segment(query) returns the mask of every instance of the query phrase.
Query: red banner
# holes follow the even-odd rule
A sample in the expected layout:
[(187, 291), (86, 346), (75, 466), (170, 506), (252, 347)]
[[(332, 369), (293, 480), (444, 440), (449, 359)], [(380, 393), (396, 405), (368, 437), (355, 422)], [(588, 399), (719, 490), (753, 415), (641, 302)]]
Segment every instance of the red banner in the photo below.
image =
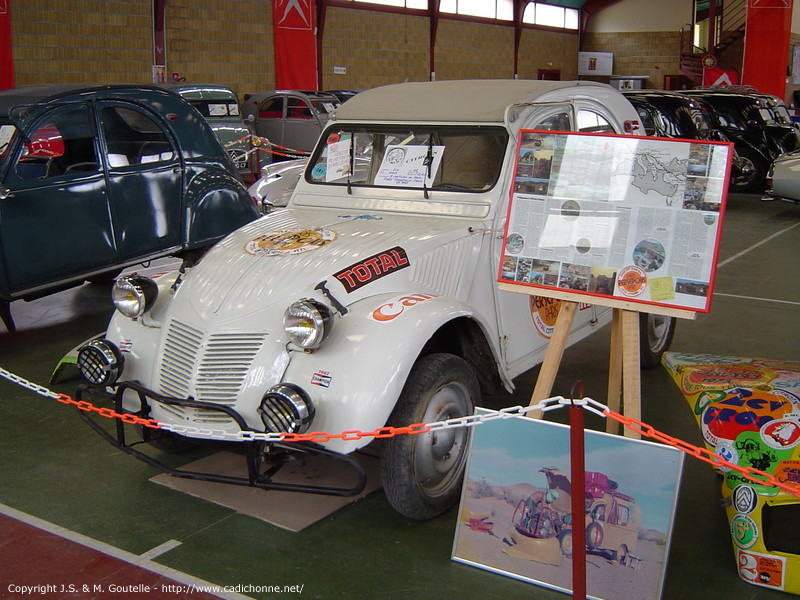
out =
[(742, 77), (742, 84), (756, 87), (760, 92), (769, 93), (784, 98), (786, 91), (786, 69), (789, 53), (789, 41), (791, 32), (793, 0), (748, 0), (748, 6)]
[(15, 87), (14, 74), (14, 69), (12, 47), (11, 24), (11, 17), (9, 0), (0, 0), (0, 89), (9, 89)]
[(273, 25), (276, 80), (276, 89), (316, 90), (318, 85), (316, 35), (316, 0), (273, 0)]

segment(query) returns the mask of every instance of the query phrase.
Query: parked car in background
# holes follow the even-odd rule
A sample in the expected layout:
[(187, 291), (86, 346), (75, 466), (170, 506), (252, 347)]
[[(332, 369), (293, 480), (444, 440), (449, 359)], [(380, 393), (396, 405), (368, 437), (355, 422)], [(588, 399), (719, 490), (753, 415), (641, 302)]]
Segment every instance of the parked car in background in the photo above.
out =
[[(364, 470), (348, 456), (372, 440), (357, 433), (470, 416), (483, 391), (513, 390), (513, 379), (542, 360), (549, 341), (540, 316), (557, 311), (557, 301), (500, 290), (497, 283), (504, 240), (503, 229), (519, 160), (517, 142), (521, 129), (588, 130), (640, 135), (637, 115), (628, 101), (610, 86), (587, 81), (475, 80), (407, 83), (365, 91), (340, 106), (321, 136), (287, 206), (247, 225), (220, 242), (193, 268), (152, 279), (141, 277), (119, 279), (115, 288), (143, 290), (120, 301), (104, 336), (80, 348), (78, 362), (91, 390), (123, 410), (160, 421), (160, 430), (144, 429), (145, 442), (196, 443), (205, 430), (243, 445), (251, 476), (233, 482), (271, 489), (281, 486), (271, 476), (299, 454), (322, 454), (351, 466), (361, 484), (336, 491), (308, 482), (293, 491), (354, 494), (363, 490)], [(447, 510), (459, 497), (467, 457), (469, 429), (459, 428), (382, 438), (382, 484), (391, 505), (408, 518), (429, 519)], [(642, 312), (642, 364), (657, 365), (672, 336), (674, 319)], [(569, 342), (576, 342), (610, 321), (611, 308), (588, 305), (575, 316)], [(100, 428), (109, 443), (153, 465), (153, 456)], [(282, 443), (285, 434), (328, 431), (312, 442)], [(260, 468), (265, 458), (271, 463), (267, 474)]]
[(15, 329), (8, 304), (15, 299), (33, 299), (89, 280), (116, 275), (122, 268), (165, 255), (181, 255), (190, 262), (225, 235), (259, 215), (230, 158), (200, 113), (175, 93), (153, 86), (107, 86), (84, 88), (51, 86), (0, 91), (0, 315), (9, 331)]
[[(666, 91), (654, 90), (624, 90), (623, 94), (637, 111), (647, 136), (731, 142), (724, 132), (711, 126), (699, 101), (685, 95)], [(731, 183), (735, 184), (749, 166), (742, 163), (734, 148), (731, 172)]]
[(800, 151), (795, 151), (778, 156), (771, 165), (766, 178), (765, 200), (783, 199), (800, 205)]
[(338, 100), (342, 103), (348, 100), (353, 97), (359, 93), (364, 90), (353, 90), (341, 89), (339, 90), (326, 90), (325, 94), (326, 93), (336, 96)]
[(241, 115), (238, 97), (233, 89), (221, 85), (211, 84), (199, 84), (179, 83), (165, 86), (177, 93), (195, 107), (208, 122), (225, 149), (231, 157), (244, 181), (249, 184), (253, 182), (255, 169), (251, 166), (250, 155), (250, 131), (246, 126)]
[(738, 156), (747, 168), (742, 175), (735, 180), (734, 191), (751, 192), (763, 190), (768, 169), (773, 160), (780, 154), (792, 151), (800, 147), (800, 136), (797, 129), (791, 125), (775, 123), (767, 103), (762, 99), (754, 95), (713, 90), (691, 90), (685, 93), (697, 99), (708, 107), (707, 114), (713, 126), (720, 129), (734, 142)]
[(260, 172), (261, 177), (250, 186), (248, 191), (259, 206), (262, 213), (271, 212), (274, 208), (286, 206), (290, 196), (303, 172), (307, 163), (308, 158), (302, 158), (272, 163), (262, 166)]
[(332, 94), (321, 92), (282, 90), (275, 90), (254, 94), (245, 94), (243, 98), (242, 110), (244, 118), (256, 135), (267, 140), (274, 146), (268, 153), (260, 152), (260, 162), (264, 163), (302, 157), (312, 150), (322, 130), (327, 123), (329, 115), (340, 103), (339, 99)]

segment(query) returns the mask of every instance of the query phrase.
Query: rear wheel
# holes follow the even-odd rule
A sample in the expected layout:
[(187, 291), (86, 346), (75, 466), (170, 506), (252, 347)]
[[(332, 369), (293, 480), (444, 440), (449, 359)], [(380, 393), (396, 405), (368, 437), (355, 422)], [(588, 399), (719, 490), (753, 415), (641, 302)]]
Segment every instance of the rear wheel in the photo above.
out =
[[(466, 426), (411, 435), (401, 435), (390, 438), (384, 450), (381, 466), (384, 491), (389, 502), (397, 512), (412, 519), (425, 520), (436, 517), (455, 503), (460, 493), (466, 461), (470, 431)], [(412, 369), (397, 405), (389, 421), (390, 426), (406, 426), (418, 423), (429, 423), (472, 415), (480, 393), (476, 378), (470, 366), (462, 358), (449, 354), (431, 354), (420, 358)]]
[(604, 535), (602, 527), (598, 522), (592, 522), (587, 526), (586, 533), (586, 544), (588, 549), (593, 550), (600, 548), (602, 545)]
[(656, 367), (660, 364), (663, 353), (669, 349), (674, 335), (676, 321), (674, 317), (647, 313), (640, 313), (640, 366), (644, 368)]
[(568, 558), (571, 558), (573, 553), (573, 536), (571, 530), (566, 530), (561, 532), (558, 536), (558, 538), (562, 555)]
[(747, 148), (736, 149), (741, 163), (741, 171), (732, 179), (732, 191), (741, 192), (753, 192), (763, 190), (768, 166), (758, 153), (754, 150)]

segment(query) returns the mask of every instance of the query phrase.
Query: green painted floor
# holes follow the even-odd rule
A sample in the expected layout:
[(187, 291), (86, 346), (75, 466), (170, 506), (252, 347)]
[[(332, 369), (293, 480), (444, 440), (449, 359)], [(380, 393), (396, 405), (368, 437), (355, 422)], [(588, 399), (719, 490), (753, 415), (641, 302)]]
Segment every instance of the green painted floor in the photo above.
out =
[[(258, 520), (149, 482), (157, 471), (116, 451), (87, 428), (71, 408), (6, 381), (0, 381), (0, 504), (138, 556), (172, 539), (182, 543), (153, 561), (220, 586), (303, 585), (302, 593), (248, 593), (254, 598), (373, 599), (557, 599), (567, 595), (450, 561), (456, 522), (456, 509), (431, 522), (412, 522), (395, 514), (379, 492), (342, 510), (299, 533), (289, 533)], [(728, 205), (712, 312), (693, 321), (681, 321), (672, 348), (676, 351), (800, 360), (800, 264), (800, 207), (780, 202), (764, 203), (755, 195), (731, 195)], [(749, 585), (738, 579), (725, 515), (720, 502), (720, 480), (707, 464), (686, 458), (662, 598), (672, 600), (719, 598), (765, 600), (790, 597), (783, 593)], [(111, 309), (107, 286), (89, 285), (32, 302), (11, 305), (19, 332), (0, 334), (0, 367), (45, 386), (58, 359), (75, 345), (105, 328)], [(660, 430), (699, 445), (700, 433), (686, 402), (662, 367), (642, 373), (642, 419)], [(604, 403), (609, 342), (608, 329), (566, 351), (553, 393), (567, 395), (574, 381), (582, 380), (586, 394)], [(488, 399), (492, 406), (527, 404), (537, 373), (537, 368), (519, 378), (515, 395)], [(0, 560), (0, 598), (9, 597), (7, 581)], [(57, 391), (72, 394), (75, 381), (52, 386)], [(2, 560), (25, 561), (12, 552)], [(595, 417), (588, 425), (603, 428)]]

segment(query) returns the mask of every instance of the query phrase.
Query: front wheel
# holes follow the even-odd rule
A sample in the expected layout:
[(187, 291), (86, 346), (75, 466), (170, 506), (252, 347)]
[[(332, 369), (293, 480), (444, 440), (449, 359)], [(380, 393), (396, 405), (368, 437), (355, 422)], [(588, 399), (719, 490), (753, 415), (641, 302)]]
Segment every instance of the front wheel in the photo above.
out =
[(753, 192), (765, 189), (764, 188), (768, 166), (763, 158), (755, 150), (748, 148), (741, 148), (736, 150), (740, 160), (741, 170), (732, 180), (731, 185), (732, 191), (739, 192)]
[[(432, 431), (420, 434), (395, 436), (388, 440), (381, 461), (382, 481), (387, 500), (397, 512), (411, 519), (422, 520), (432, 519), (445, 511), (456, 502), (460, 493), (466, 461), (470, 431), (465, 427)], [(469, 364), (459, 357), (449, 354), (431, 354), (420, 358), (413, 367), (396, 406), (389, 420), (389, 425), (399, 427), (419, 423), (429, 423), (472, 415), (480, 393), (476, 378)]]
[(640, 366), (644, 368), (652, 368), (660, 365), (662, 354), (669, 349), (674, 335), (676, 323), (676, 318), (662, 315), (646, 313), (640, 313)]

